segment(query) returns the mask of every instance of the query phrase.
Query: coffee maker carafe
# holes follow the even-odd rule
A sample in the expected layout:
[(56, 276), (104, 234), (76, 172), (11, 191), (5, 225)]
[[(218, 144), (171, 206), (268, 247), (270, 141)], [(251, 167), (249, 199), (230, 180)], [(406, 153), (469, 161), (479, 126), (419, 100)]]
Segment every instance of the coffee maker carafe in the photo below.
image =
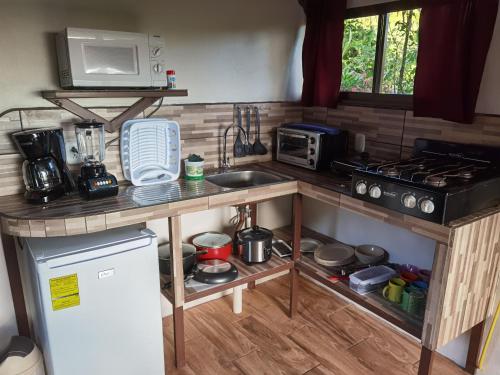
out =
[(46, 203), (74, 190), (75, 184), (71, 174), (66, 165), (66, 156), (64, 139), (62, 129), (58, 128), (52, 129), (36, 129), (17, 132), (12, 134), (14, 142), (25, 160), (22, 167), (23, 178), (26, 188), (25, 197), (29, 202), (38, 203)]

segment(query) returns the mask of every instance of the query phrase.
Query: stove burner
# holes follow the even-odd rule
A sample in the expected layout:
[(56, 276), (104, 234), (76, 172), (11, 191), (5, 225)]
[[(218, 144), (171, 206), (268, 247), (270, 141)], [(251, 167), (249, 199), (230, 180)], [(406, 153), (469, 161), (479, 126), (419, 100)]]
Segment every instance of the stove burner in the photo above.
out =
[(391, 167), (387, 168), (382, 168), (381, 171), (384, 176), (388, 176), (392, 177), (399, 176), (400, 173), (398, 169), (394, 167)]
[(429, 176), (424, 179), (424, 183), (435, 187), (443, 187), (447, 185), (446, 177), (438, 176)]
[(465, 179), (472, 179), (474, 177), (474, 173), (473, 175), (472, 171), (462, 171), (458, 173), (457, 177)]

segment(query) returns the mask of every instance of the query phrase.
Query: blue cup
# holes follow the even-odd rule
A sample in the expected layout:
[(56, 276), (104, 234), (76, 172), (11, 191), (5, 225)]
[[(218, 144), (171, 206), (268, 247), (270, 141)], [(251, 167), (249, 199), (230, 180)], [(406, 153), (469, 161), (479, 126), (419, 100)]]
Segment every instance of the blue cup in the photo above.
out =
[(420, 280), (419, 281), (415, 281), (411, 283), (411, 286), (420, 290), (423, 292), (427, 292), (427, 291), (429, 287), (428, 283), (424, 281)]

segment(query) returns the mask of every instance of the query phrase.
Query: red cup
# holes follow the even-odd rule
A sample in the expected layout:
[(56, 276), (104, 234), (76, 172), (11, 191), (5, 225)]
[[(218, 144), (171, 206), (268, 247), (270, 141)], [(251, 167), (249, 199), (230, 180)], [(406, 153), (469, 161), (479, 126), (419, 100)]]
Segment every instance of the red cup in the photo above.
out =
[(402, 278), (406, 283), (411, 283), (419, 279), (418, 275), (412, 272), (406, 271), (404, 271), (400, 273), (401, 280)]

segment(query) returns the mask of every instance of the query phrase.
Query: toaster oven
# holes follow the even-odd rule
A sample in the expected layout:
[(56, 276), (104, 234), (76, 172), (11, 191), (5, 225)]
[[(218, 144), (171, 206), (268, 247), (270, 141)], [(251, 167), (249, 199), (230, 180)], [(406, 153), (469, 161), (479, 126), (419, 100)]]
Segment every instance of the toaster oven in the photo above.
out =
[(348, 141), (348, 134), (346, 131), (336, 128), (318, 124), (296, 123), (282, 125), (277, 131), (277, 149), (276, 160), (314, 170), (328, 169), (332, 161), (337, 158), (341, 158), (347, 155)]

